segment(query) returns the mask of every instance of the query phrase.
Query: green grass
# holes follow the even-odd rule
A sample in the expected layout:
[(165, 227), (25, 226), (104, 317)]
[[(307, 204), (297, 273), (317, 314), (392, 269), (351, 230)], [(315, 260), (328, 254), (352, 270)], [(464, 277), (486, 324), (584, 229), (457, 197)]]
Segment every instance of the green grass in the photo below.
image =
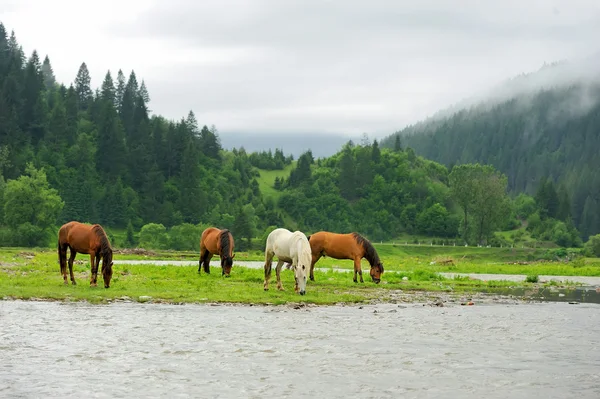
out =
[[(388, 270), (403, 270), (398, 273), (384, 273), (381, 285), (374, 285), (368, 275), (368, 265), (364, 269), (365, 283), (353, 283), (351, 274), (331, 271), (315, 271), (316, 282), (308, 282), (307, 295), (301, 297), (293, 292), (293, 273), (288, 270), (282, 270), (282, 280), (286, 291), (277, 291), (274, 270), (271, 279), (271, 290), (263, 291), (263, 270), (234, 266), (231, 278), (223, 278), (216, 267), (211, 275), (197, 274), (197, 266), (115, 265), (111, 289), (89, 287), (89, 257), (78, 255), (74, 269), (77, 285), (64, 285), (54, 251), (10, 248), (1, 248), (0, 253), (0, 291), (5, 298), (68, 300), (85, 300), (96, 304), (119, 299), (143, 300), (142, 296), (150, 296), (154, 302), (184, 303), (222, 302), (263, 304), (304, 303), (320, 304), (355, 303), (373, 300), (389, 300), (398, 289), (406, 292), (418, 291), (463, 293), (468, 292), (499, 292), (510, 287), (528, 287), (539, 286), (529, 282), (487, 281), (473, 280), (465, 278), (446, 279), (436, 273), (440, 268), (429, 264), (427, 259), (405, 258), (405, 264), (389, 265)], [(570, 266), (574, 269), (598, 271), (600, 264), (592, 262), (577, 267)], [(542, 265), (539, 274), (553, 274), (542, 268), (552, 265)], [(318, 265), (322, 267), (333, 260), (323, 259)], [(341, 261), (346, 267), (351, 267), (351, 261)], [(193, 253), (179, 253), (173, 256), (187, 256)], [(246, 259), (251, 259), (256, 254), (247, 254)], [(102, 286), (102, 279), (99, 275), (99, 285)]]
[(273, 188), (273, 185), (276, 177), (283, 178), (281, 177), (288, 178), (292, 169), (296, 166), (296, 161), (294, 161), (289, 165), (288, 165), (282, 170), (268, 170), (258, 169), (260, 175), (258, 179), (259, 187), (262, 194), (265, 198), (269, 197), (276, 201), (277, 201), (281, 194), (281, 192)]
[[(443, 247), (442, 246), (374, 244), (387, 271), (402, 271), (427, 270), (433, 272), (500, 274), (547, 275), (580, 276), (600, 276), (600, 259), (592, 258), (581, 258), (568, 262), (531, 261), (547, 257), (547, 249), (515, 248)], [(114, 259), (131, 260), (198, 260), (198, 252), (186, 251), (155, 250), (143, 255), (115, 253)], [(37, 259), (48, 263), (57, 264), (57, 257), (55, 249), (38, 249), (0, 248), (0, 262), (12, 262), (12, 258), (23, 252), (35, 252)], [(349, 260), (340, 260), (324, 257), (316, 263), (317, 268), (335, 268), (353, 269), (353, 262)], [(236, 252), (235, 261), (264, 261), (264, 251), (256, 250), (249, 252)], [(89, 262), (89, 256), (78, 254), (77, 259)], [(368, 271), (369, 266), (367, 261), (362, 259), (362, 269)], [(452, 260), (452, 263), (443, 264), (448, 260)]]

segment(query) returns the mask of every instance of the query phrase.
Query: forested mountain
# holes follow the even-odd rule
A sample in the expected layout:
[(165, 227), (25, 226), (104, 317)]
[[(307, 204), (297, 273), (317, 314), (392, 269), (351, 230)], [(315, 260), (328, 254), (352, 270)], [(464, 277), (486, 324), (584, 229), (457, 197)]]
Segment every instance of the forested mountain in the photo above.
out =
[(600, 57), (587, 59), (585, 65), (562, 63), (547, 66), (537, 73), (516, 78), (503, 87), (491, 98), (461, 109), (443, 112), (435, 117), (404, 129), (382, 141), (382, 147), (409, 146), (418, 154), (451, 167), (456, 164), (473, 163), (491, 164), (508, 176), (508, 188), (514, 193), (525, 192), (534, 195), (544, 179), (549, 179), (568, 197), (574, 224), (586, 236), (600, 232), (600, 133)]
[[(149, 116), (150, 95), (143, 80), (139, 80), (133, 70), (127, 78), (120, 69), (114, 79), (110, 71), (106, 73), (100, 89), (92, 90), (91, 79), (85, 62), (81, 66), (73, 84), (68, 87), (55, 81), (49, 57), (42, 61), (35, 50), (27, 60), (13, 32), (9, 37), (0, 23), (0, 191), (7, 191), (9, 186), (3, 181), (20, 178), (24, 173), (45, 180), (57, 191), (63, 203), (54, 223), (76, 220), (101, 223), (108, 226), (125, 228), (131, 222), (136, 229), (149, 221), (170, 226), (186, 223), (196, 224), (202, 221), (236, 228), (242, 235), (250, 219), (257, 218), (265, 225), (281, 223), (281, 219), (270, 204), (263, 204), (256, 179), (257, 173), (244, 150), (229, 152), (221, 151), (217, 129), (199, 125), (192, 111), (179, 121), (169, 121), (157, 115)], [(48, 228), (33, 217), (29, 230)], [(21, 224), (4, 218), (4, 224), (16, 230)], [(44, 177), (34, 170), (42, 168)]]
[(380, 151), (376, 142), (357, 146), (350, 143), (335, 156), (315, 161), (310, 151), (302, 155), (289, 177), (277, 182), (282, 193), (278, 201), (263, 198), (256, 179), (260, 169), (282, 169), (294, 159), (279, 150), (249, 154), (243, 149), (223, 150), (216, 127), (201, 126), (191, 110), (185, 118), (174, 121), (150, 114), (148, 107), (151, 97), (145, 84), (132, 70), (126, 77), (120, 69), (115, 78), (109, 70), (98, 89), (93, 91), (87, 65), (82, 63), (72, 85), (66, 86), (55, 80), (49, 57), (42, 59), (35, 50), (27, 59), (14, 34), (9, 35), (0, 23), (0, 156), (1, 244), (22, 245), (39, 243), (47, 233), (51, 238), (57, 225), (70, 220), (100, 223), (108, 227), (136, 229), (151, 223), (166, 226), (209, 224), (231, 229), (238, 237), (259, 237), (267, 226), (283, 226), (313, 230), (358, 231), (377, 239), (389, 239), (403, 231), (454, 237), (457, 232), (457, 218), (452, 215), (445, 167), (415, 156), (413, 152)]

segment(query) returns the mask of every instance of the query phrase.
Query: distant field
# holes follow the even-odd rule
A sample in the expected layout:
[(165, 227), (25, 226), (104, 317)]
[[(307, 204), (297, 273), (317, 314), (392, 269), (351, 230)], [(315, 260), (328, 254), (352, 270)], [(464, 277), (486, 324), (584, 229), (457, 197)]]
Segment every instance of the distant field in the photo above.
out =
[(276, 177), (283, 178), (281, 177), (287, 178), (292, 170), (296, 165), (296, 161), (293, 161), (290, 165), (286, 166), (283, 170), (266, 170), (258, 169), (260, 174), (258, 181), (261, 192), (265, 198), (270, 197), (275, 200), (277, 200), (281, 194), (281, 192), (274, 189), (273, 186)]

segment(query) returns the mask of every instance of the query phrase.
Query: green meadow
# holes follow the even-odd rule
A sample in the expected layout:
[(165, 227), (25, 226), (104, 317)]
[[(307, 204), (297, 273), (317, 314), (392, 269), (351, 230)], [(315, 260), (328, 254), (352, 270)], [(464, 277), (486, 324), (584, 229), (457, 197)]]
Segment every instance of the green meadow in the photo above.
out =
[[(263, 270), (234, 266), (231, 278), (222, 278), (219, 267), (211, 267), (212, 274), (198, 274), (196, 266), (157, 266), (149, 264), (133, 265), (115, 264), (111, 288), (103, 289), (99, 275), (99, 288), (89, 287), (89, 256), (78, 254), (74, 267), (77, 285), (63, 285), (55, 250), (45, 249), (0, 248), (0, 297), (9, 298), (75, 301), (83, 300), (96, 303), (118, 300), (146, 301), (176, 303), (203, 303), (212, 302), (258, 304), (306, 303), (315, 304), (358, 303), (375, 300), (388, 301), (394, 292), (441, 292), (457, 294), (502, 291), (509, 287), (541, 287), (541, 283), (497, 281), (482, 281), (461, 277), (450, 279), (441, 276), (436, 272), (501, 273), (535, 275), (600, 276), (600, 262), (596, 259), (578, 259), (571, 262), (527, 262), (522, 259), (531, 258), (533, 250), (516, 250), (493, 248), (454, 248), (382, 245), (378, 244), (377, 248), (387, 270), (398, 273), (384, 273), (382, 283), (378, 285), (371, 282), (368, 273), (369, 265), (363, 260), (362, 264), (365, 283), (353, 283), (351, 274), (331, 270), (315, 271), (315, 281), (308, 283), (305, 297), (294, 293), (294, 278), (291, 270), (281, 270), (285, 291), (277, 291), (275, 271), (271, 274), (270, 291), (263, 291)], [(145, 252), (120, 254), (117, 250), (113, 259), (162, 260), (196, 260), (198, 255), (191, 252)], [(352, 268), (352, 262), (323, 258), (317, 264), (317, 268)], [(236, 253), (236, 261), (263, 261), (260, 252), (247, 253)], [(536, 256), (545, 255), (540, 251)]]

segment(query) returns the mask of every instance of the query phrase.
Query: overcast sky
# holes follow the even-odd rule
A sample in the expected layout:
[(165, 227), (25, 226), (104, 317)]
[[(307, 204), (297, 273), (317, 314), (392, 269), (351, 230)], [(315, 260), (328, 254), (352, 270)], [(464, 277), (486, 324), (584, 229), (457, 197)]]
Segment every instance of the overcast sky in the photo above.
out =
[(8, 31), (13, 30), (28, 56), (36, 48), (41, 56), (48, 54), (58, 80), (68, 84), (73, 81), (81, 62), (85, 61), (92, 75), (92, 86), (98, 86), (109, 68), (115, 77), (119, 67), (128, 75), (133, 68), (139, 80), (144, 79), (150, 92), (152, 111), (170, 118), (181, 118), (192, 108), (201, 124), (215, 124), (222, 135), (232, 132), (321, 132), (356, 136), (364, 131), (372, 137), (385, 136), (467, 96), (517, 74), (537, 70), (545, 62), (583, 57), (600, 50), (600, 0), (515, 0), (493, 1), (473, 0), (369, 1), (343, 0), (338, 1), (166, 0), (0, 0), (0, 19)]

